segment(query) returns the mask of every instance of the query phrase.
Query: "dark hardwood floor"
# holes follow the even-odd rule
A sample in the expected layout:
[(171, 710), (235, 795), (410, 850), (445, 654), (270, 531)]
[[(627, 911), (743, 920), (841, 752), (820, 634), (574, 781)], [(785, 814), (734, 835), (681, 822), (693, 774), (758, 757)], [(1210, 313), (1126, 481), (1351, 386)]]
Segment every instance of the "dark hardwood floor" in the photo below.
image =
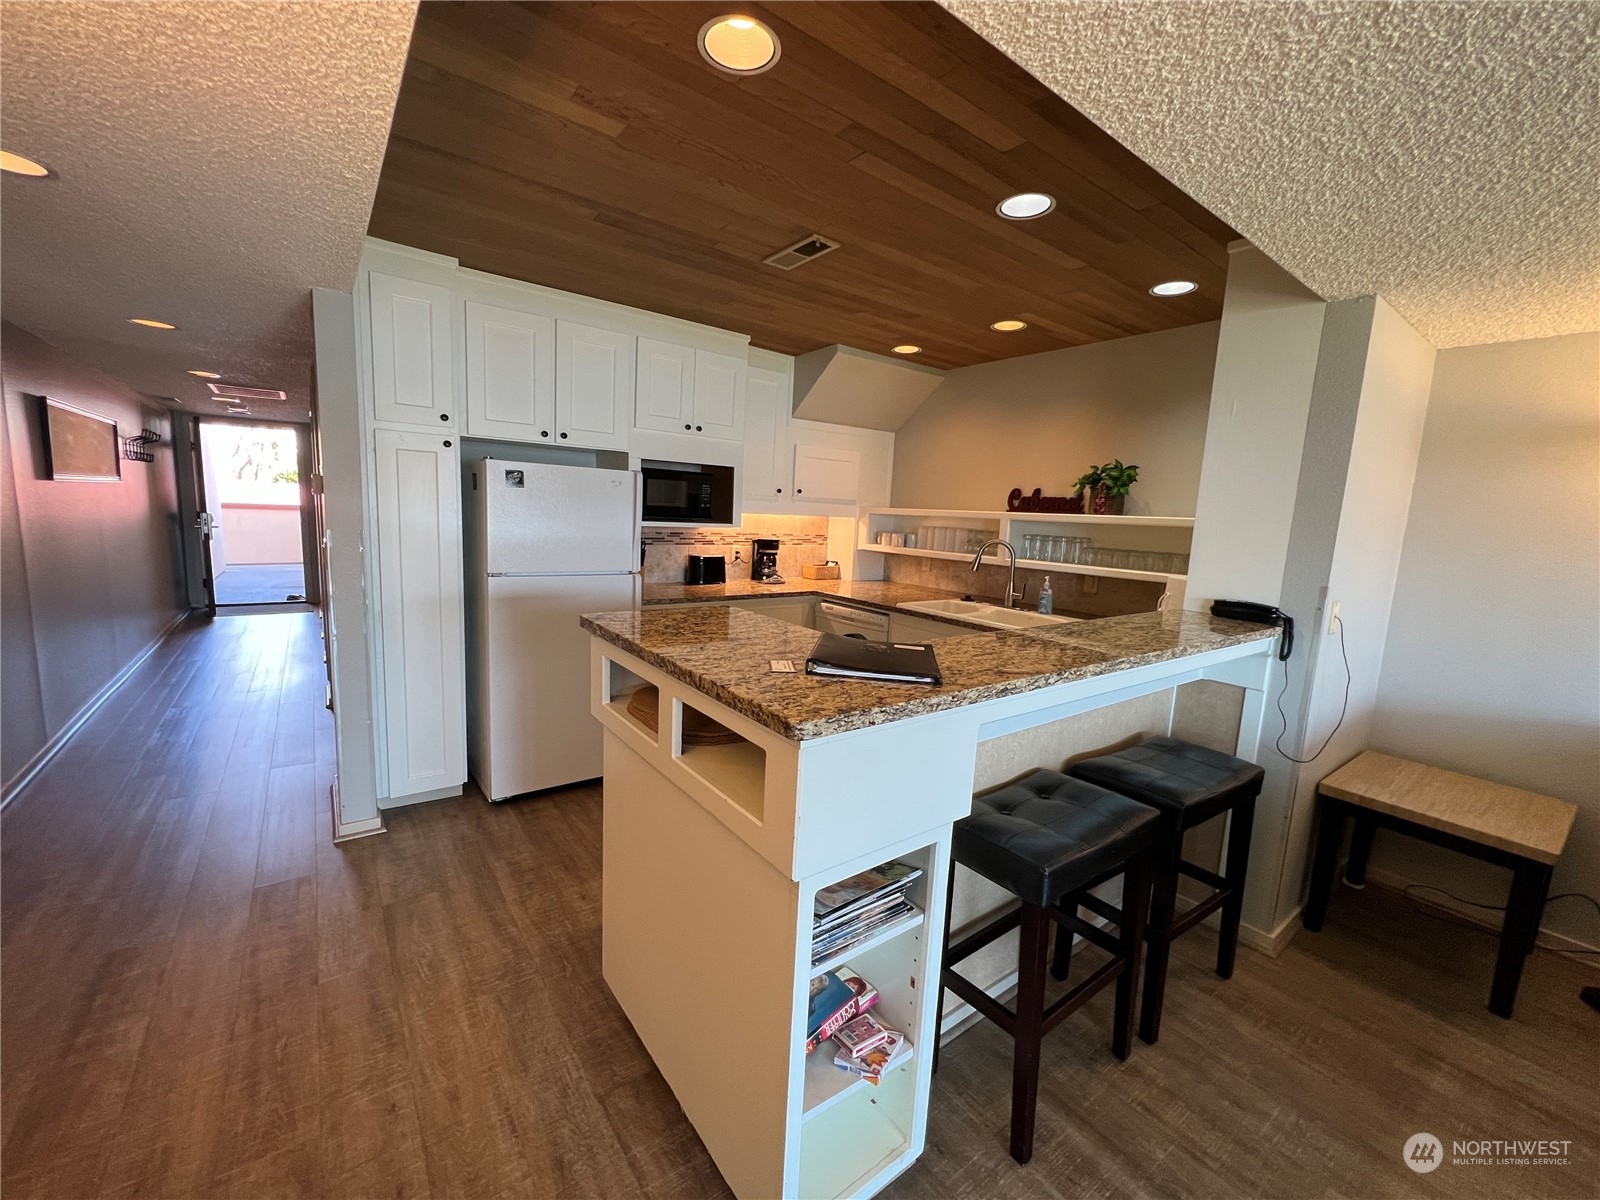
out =
[[(7, 1200), (95, 1197), (726, 1196), (720, 1177), (599, 978), (600, 810), (596, 786), (493, 807), (475, 794), (389, 814), (390, 833), (336, 847), (328, 843), (327, 789), (333, 770), (315, 615), (287, 614), (194, 622), (166, 643), (3, 815), (3, 1190)], [(1493, 939), (1421, 915), (1373, 888), (1339, 894), (1325, 933), (1300, 936), (1277, 961), (1246, 952), (1229, 984), (1209, 974), (1206, 932), (1179, 940), (1161, 1041), (1119, 1065), (1106, 1051), (1109, 992), (1047, 1039), (1035, 1160), (1023, 1169), (1007, 1158), (1008, 1043), (982, 1024), (947, 1047), (935, 1085), (927, 1153), (888, 1193), (895, 1197), (1593, 1197), (1600, 1174), (1594, 1086), (1600, 1064), (1600, 1017), (1576, 1000), (1585, 969), (1548, 953), (1530, 960), (1514, 1022), (1484, 1010)], [(1567, 1167), (1458, 1167), (1417, 1176), (1400, 1161), (1404, 1138), (1421, 1130), (1453, 1138), (1564, 1138), (1574, 1142)]]

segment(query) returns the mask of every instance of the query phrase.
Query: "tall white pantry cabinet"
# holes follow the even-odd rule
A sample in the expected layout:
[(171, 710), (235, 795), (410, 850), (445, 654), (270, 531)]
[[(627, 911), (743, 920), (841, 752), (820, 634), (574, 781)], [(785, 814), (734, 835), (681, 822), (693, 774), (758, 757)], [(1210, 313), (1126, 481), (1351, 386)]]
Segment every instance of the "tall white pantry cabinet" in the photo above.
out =
[(385, 254), (364, 260), (356, 291), (357, 361), (368, 459), (367, 564), (373, 647), (374, 736), (379, 803), (435, 798), (458, 793), (467, 778), (465, 711), (462, 534), (460, 506), (460, 441), (452, 261), (414, 252), (404, 256)]

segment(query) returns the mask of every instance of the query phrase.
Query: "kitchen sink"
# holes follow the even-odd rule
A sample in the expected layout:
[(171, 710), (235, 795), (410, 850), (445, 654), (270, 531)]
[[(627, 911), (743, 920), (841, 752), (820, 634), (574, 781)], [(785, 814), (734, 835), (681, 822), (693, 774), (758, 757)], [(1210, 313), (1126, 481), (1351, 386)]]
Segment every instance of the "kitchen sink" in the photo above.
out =
[(1074, 622), (1077, 618), (1013, 609), (976, 601), (954, 600), (926, 600), (900, 603), (897, 608), (930, 615), (952, 617), (968, 622), (999, 629), (1025, 629)]

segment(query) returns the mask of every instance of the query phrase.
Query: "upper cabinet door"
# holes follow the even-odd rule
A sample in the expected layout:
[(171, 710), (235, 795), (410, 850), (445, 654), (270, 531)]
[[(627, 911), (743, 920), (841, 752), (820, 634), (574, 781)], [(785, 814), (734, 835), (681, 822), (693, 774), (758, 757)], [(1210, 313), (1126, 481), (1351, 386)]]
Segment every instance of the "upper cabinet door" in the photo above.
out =
[(557, 444), (598, 449), (627, 450), (635, 392), (635, 337), (565, 321), (557, 321), (556, 421)]
[(742, 494), (747, 508), (757, 504), (769, 506), (750, 509), (755, 512), (769, 512), (773, 503), (786, 498), (788, 485), (783, 479), (788, 458), (782, 452), (790, 402), (789, 378), (787, 374), (752, 366), (748, 369), (743, 440)]
[(465, 306), (467, 406), (466, 431), (469, 435), (529, 442), (556, 442), (556, 322), (548, 317), (469, 301)]
[(802, 443), (795, 446), (793, 482), (796, 502), (800, 504), (835, 504), (843, 506), (857, 505), (860, 489), (860, 450), (844, 449)]
[(451, 430), (455, 423), (452, 376), (451, 290), (447, 287), (373, 272), (368, 274), (373, 392), (373, 418), (376, 423), (431, 430)]
[(743, 427), (747, 366), (744, 359), (703, 350), (695, 350), (694, 431), (731, 440), (739, 439)]
[(690, 348), (640, 337), (638, 341), (638, 364), (634, 423), (637, 428), (673, 433), (692, 432), (694, 420), (696, 376), (696, 352)]

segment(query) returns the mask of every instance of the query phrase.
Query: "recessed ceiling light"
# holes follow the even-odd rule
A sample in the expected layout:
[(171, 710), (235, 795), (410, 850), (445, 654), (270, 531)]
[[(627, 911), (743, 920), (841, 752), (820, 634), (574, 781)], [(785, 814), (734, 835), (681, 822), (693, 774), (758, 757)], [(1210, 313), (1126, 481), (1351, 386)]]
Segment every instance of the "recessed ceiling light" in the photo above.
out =
[(892, 348), (895, 354), (910, 355), (920, 353), (922, 349), (920, 346), (912, 344), (902, 344)]
[(1176, 280), (1160, 283), (1149, 288), (1150, 293), (1157, 296), (1166, 297), (1183, 295), (1196, 291), (1198, 286), (1195, 282)]
[(128, 322), (141, 326), (155, 329), (166, 330), (173, 330), (177, 328), (175, 325), (159, 320), (147, 318), (127, 318)]
[(52, 172), (42, 164), (12, 152), (0, 150), (0, 171), (35, 178), (48, 177)]
[(193, 376), (204, 379), (220, 379), (221, 375), (219, 373), (203, 370), (189, 370), (187, 373)]
[(1015, 221), (1035, 218), (1050, 212), (1055, 206), (1055, 199), (1047, 194), (1030, 192), (1013, 195), (1001, 201), (997, 206), (997, 213)]
[(764, 23), (743, 15), (730, 15), (707, 22), (700, 31), (697, 44), (703, 56), (713, 65), (724, 71), (738, 75), (754, 75), (770, 69), (780, 58), (781, 49), (777, 36)]
[(1009, 332), (1018, 331), (1027, 328), (1027, 323), (1021, 320), (1009, 319), (995, 322), (989, 327), (993, 330), (1003, 332)]

